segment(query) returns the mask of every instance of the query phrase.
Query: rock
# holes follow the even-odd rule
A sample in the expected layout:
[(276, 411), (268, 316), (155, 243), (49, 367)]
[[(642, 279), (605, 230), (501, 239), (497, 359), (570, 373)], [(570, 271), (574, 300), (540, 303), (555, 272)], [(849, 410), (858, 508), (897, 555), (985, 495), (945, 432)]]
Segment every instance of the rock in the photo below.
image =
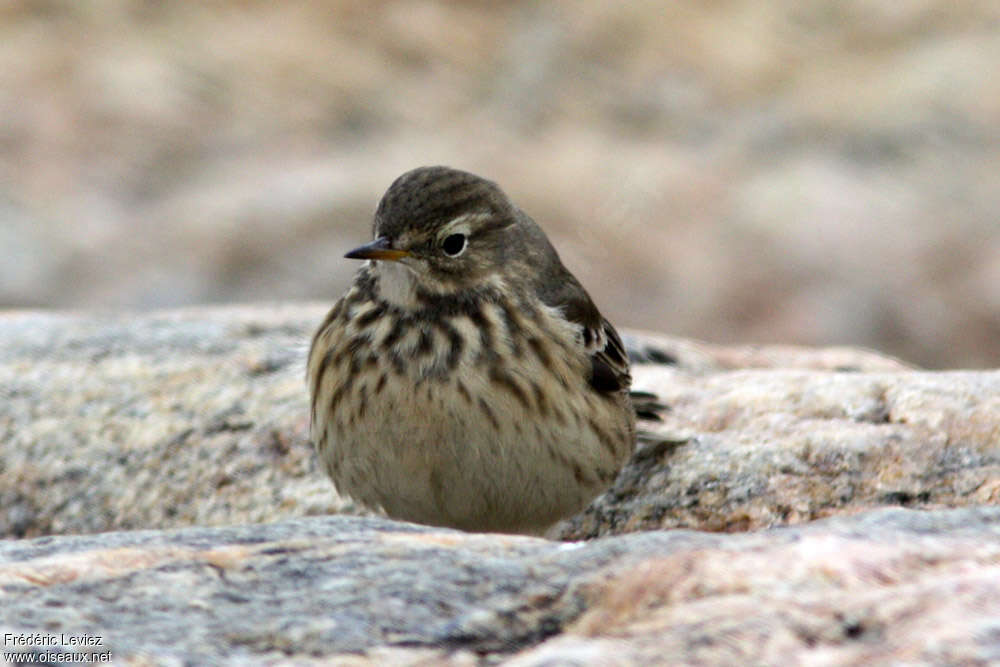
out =
[(548, 537), (586, 542), (452, 532), (358, 515), (317, 469), (309, 443), (303, 363), (308, 341), (327, 306), (306, 304), (109, 314), (0, 312), (0, 535), (0, 630), (5, 649), (52, 662), (56, 652), (88, 650), (93, 660), (138, 664), (162, 664), (331, 660), (340, 664), (618, 664), (669, 663), (986, 664), (1000, 660), (1000, 404), (1000, 372), (923, 372), (890, 358), (858, 350), (755, 346), (721, 347), (636, 332), (626, 333), (637, 389), (654, 392), (665, 407), (659, 422), (643, 422), (643, 443), (612, 489), (582, 513), (552, 528)]
[[(669, 408), (660, 424), (646, 424), (647, 440), (610, 490), (581, 515), (565, 523), (551, 534), (568, 540), (636, 530), (685, 527), (732, 532), (799, 522), (886, 505), (928, 508), (994, 504), (1000, 501), (1000, 372), (931, 372), (886, 368), (895, 361), (857, 358), (848, 364), (850, 371), (784, 368), (705, 370), (700, 360), (698, 372), (661, 365), (638, 365), (634, 369), (635, 386), (656, 393)], [(839, 369), (840, 355), (831, 355)], [(803, 360), (815, 365), (817, 358)]]
[[(308, 438), (304, 361), (309, 338), (328, 306), (306, 305), (209, 308), (98, 315), (9, 311), (0, 317), (0, 534), (8, 537), (257, 522), (358, 510), (335, 495), (332, 485), (317, 467)], [(654, 391), (669, 408), (660, 424), (646, 423), (647, 440), (614, 487), (585, 513), (557, 527), (550, 535), (570, 539), (645, 529), (678, 527), (731, 531), (793, 523), (885, 505), (936, 507), (997, 503), (1000, 488), (1000, 372), (918, 372), (897, 361), (861, 350), (747, 346), (718, 347), (649, 334), (627, 333), (626, 342), (639, 363), (634, 367), (635, 388)]]
[(342, 292), (356, 266), (339, 257), (366, 239), (377, 200), (396, 176), (423, 163), (451, 164), (493, 178), (544, 227), (567, 264), (611, 320), (727, 341), (752, 339), (869, 345), (935, 368), (1000, 364), (1000, 187), (999, 76), (998, 1), (804, 2), (795, 0), (665, 3), (569, 2), (401, 2), (362, 12), (354, 2), (125, 2), (6, 1), (2, 7), (0, 165), (0, 305), (100, 308), (325, 298)]
[(0, 535), (19, 536), (262, 521), (338, 511), (345, 508), (315, 464), (308, 438), (304, 358), (312, 326), (323, 316), (323, 307), (284, 307), (201, 309), (104, 315), (7, 311), (0, 320)]
[(787, 528), (735, 535), (685, 531), (654, 531), (570, 544), (525, 537), (467, 534), (363, 517), (313, 517), (266, 524), (48, 537), (0, 543), (0, 632), (8, 650), (34, 654), (75, 649), (71, 642), (100, 641), (93, 649), (122, 664), (207, 664), (329, 660), (357, 664), (490, 664), (508, 658), (511, 665), (586, 664), (800, 664), (808, 661), (829, 664), (986, 664), (1000, 659), (1000, 508), (918, 511), (894, 508)]

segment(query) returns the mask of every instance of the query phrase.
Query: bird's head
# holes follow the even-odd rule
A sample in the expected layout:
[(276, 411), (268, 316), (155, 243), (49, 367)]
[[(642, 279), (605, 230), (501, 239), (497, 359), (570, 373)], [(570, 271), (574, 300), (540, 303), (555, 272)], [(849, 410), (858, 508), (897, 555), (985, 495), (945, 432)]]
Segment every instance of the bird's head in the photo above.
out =
[(373, 270), (379, 276), (384, 296), (404, 306), (418, 292), (434, 295), (447, 295), (491, 285), (498, 286), (516, 274), (523, 255), (526, 235), (532, 235), (538, 227), (515, 207), (495, 183), (467, 172), (439, 166), (417, 168), (402, 175), (393, 182), (379, 203), (374, 217), (374, 240), (347, 253), (346, 258), (374, 260)]

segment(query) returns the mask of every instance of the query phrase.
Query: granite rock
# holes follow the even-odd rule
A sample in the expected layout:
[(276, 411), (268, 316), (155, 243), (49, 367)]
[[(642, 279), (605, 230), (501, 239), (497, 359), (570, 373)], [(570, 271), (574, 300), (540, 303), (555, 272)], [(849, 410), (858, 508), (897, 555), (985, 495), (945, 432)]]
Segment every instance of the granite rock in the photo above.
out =
[(637, 533), (574, 544), (527, 537), (467, 534), (364, 517), (312, 517), (276, 523), (47, 537), (0, 542), (0, 630), (9, 650), (33, 655), (37, 661), (56, 651), (81, 650), (71, 642), (101, 641), (87, 650), (106, 652), (116, 664), (357, 664), (543, 665), (570, 664), (988, 664), (1000, 660), (1000, 507), (921, 511), (894, 508), (789, 527), (735, 535), (678, 530)]
[(612, 321), (714, 340), (865, 344), (935, 368), (1000, 364), (1000, 189), (995, 184), (1000, 165), (1000, 78), (991, 74), (1000, 58), (1000, 4), (994, 0), (877, 2), (872, 0), (679, 2), (441, 2), (410, 0), (386, 3), (316, 0), (269, 3), (223, 0), (206, 3), (116, 0), (61, 2), (0, 2), (0, 110), (0, 306), (163, 308), (190, 304), (326, 299), (345, 290), (355, 266), (337, 258), (366, 240), (377, 200), (396, 176), (421, 164), (451, 164), (495, 179), (543, 226), (569, 267)]
[(168, 311), (93, 315), (10, 311), (0, 317), (0, 535), (19, 536), (260, 521), (337, 511), (345, 506), (332, 492), (332, 486), (317, 469), (308, 439), (304, 361), (310, 328), (324, 309), (292, 306)]
[[(974, 506), (1000, 503), (1000, 371), (929, 372), (911, 369), (897, 361), (848, 350), (822, 350), (811, 354), (796, 349), (728, 350), (720, 356), (707, 347), (694, 365), (640, 364), (634, 367), (635, 386), (655, 393), (668, 408), (659, 424), (645, 424), (646, 435), (637, 453), (610, 490), (581, 515), (561, 525), (553, 534), (571, 539), (638, 530), (685, 527), (732, 532), (799, 522), (886, 505), (926, 508)], [(670, 341), (661, 341), (657, 347), (670, 353)], [(733, 361), (746, 363), (744, 368), (732, 366)]]
[(637, 389), (654, 392), (663, 406), (660, 422), (644, 422), (642, 445), (613, 488), (582, 513), (552, 528), (548, 539), (459, 533), (369, 517), (338, 497), (316, 465), (307, 437), (303, 359), (311, 330), (327, 307), (302, 304), (188, 309), (147, 313), (4, 312), (0, 318), (0, 534), (0, 630), (5, 650), (43, 661), (87, 658), (124, 664), (279, 663), (454, 665), (825, 663), (989, 664), (1000, 659), (1000, 378), (998, 372), (930, 372), (863, 350), (754, 346), (720, 347), (640, 332), (626, 332)]
[[(0, 535), (9, 537), (261, 522), (336, 512), (357, 513), (361, 510), (338, 497), (315, 461), (308, 439), (304, 359), (310, 333), (324, 315), (324, 305), (302, 305), (196, 308), (145, 313), (89, 314), (8, 311), (0, 317)], [(645, 442), (613, 488), (583, 514), (554, 528), (550, 536), (571, 539), (655, 528), (737, 531), (793, 523), (885, 505), (931, 508), (997, 503), (1000, 489), (1000, 372), (921, 372), (892, 359), (861, 350), (747, 346), (719, 347), (633, 331), (624, 337), (635, 360), (635, 387), (655, 392), (666, 407), (661, 423), (644, 423)]]

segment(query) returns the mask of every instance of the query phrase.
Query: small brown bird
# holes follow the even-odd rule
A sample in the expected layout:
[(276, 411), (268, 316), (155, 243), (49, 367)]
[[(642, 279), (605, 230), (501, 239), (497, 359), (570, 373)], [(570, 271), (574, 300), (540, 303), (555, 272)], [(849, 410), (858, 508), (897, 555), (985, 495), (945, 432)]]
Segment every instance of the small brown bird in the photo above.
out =
[(558, 256), (543, 231), (492, 182), (466, 172), (438, 166), (413, 169), (394, 181), (375, 210), (373, 241), (346, 254), (348, 258), (368, 260), (314, 335), (308, 361), (308, 380), (311, 393), (311, 434), (321, 461), (339, 492), (394, 518), (473, 531), (540, 533), (556, 521), (578, 512), (610, 485), (635, 447), (635, 413), (629, 395), (629, 365), (620, 338)]

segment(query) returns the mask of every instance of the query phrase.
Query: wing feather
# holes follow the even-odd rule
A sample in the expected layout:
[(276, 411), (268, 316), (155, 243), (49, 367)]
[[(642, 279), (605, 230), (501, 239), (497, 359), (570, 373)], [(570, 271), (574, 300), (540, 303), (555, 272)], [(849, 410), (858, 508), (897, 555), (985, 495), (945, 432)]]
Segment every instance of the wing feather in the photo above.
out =
[(627, 357), (621, 339), (612, 325), (605, 319), (601, 317), (601, 328), (599, 332), (591, 332), (591, 337), (594, 341), (593, 348), (590, 352), (592, 371), (590, 383), (593, 388), (602, 393), (610, 393), (628, 389), (631, 384), (631, 379)]

